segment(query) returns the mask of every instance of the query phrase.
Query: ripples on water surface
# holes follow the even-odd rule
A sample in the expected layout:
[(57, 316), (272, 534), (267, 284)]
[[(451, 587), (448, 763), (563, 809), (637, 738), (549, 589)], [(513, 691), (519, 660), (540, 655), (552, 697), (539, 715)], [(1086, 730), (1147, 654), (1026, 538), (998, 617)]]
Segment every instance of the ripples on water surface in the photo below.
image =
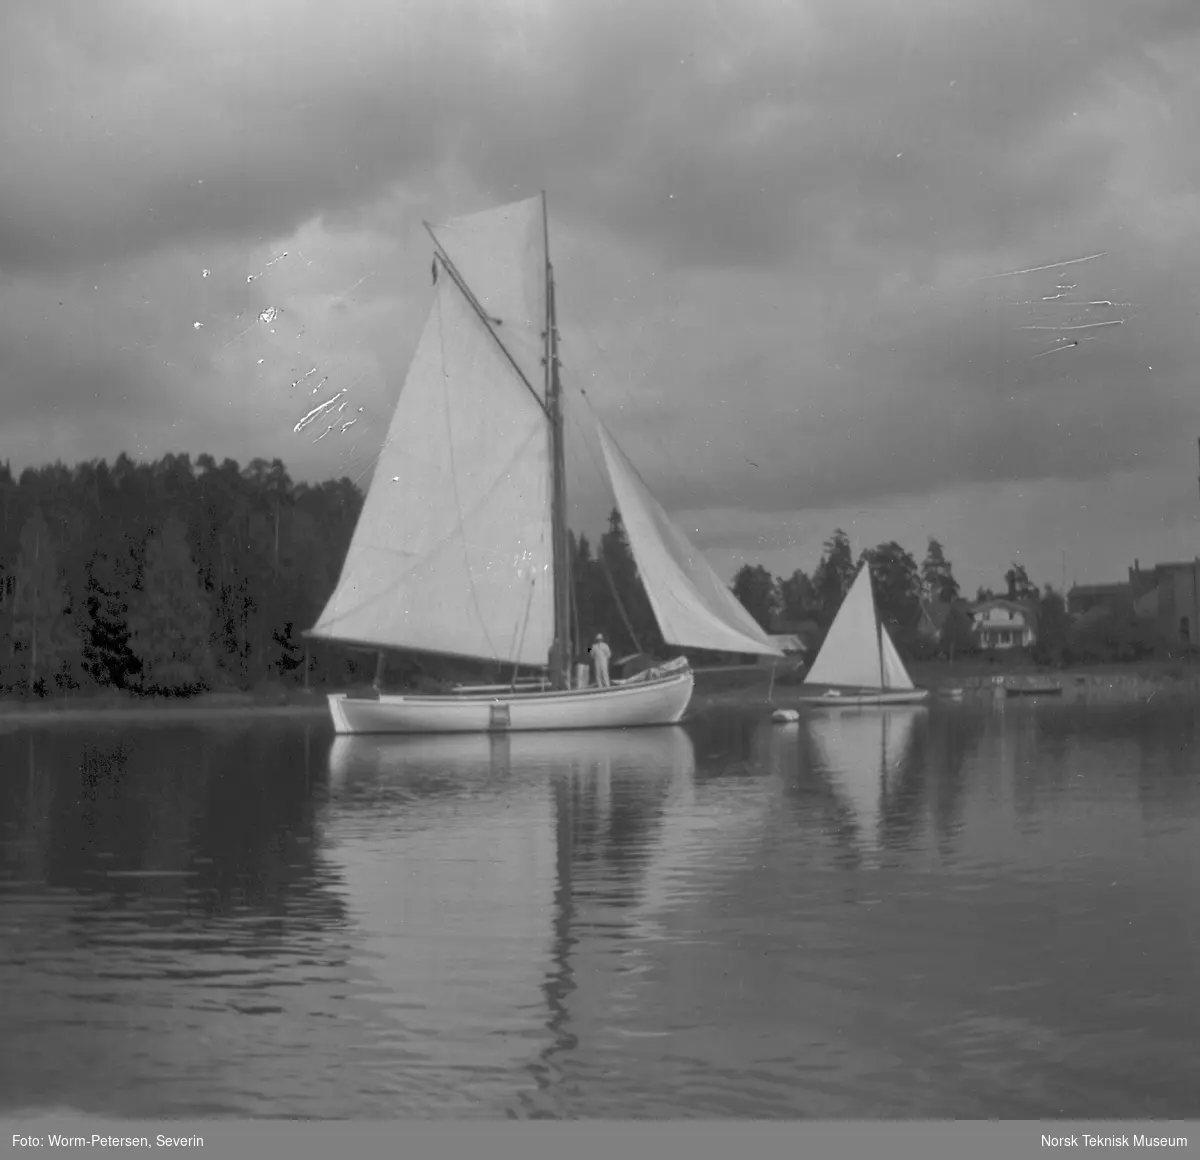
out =
[(1197, 1115), (1196, 1046), (1200, 1039), (1200, 745), (1194, 711), (1020, 706), (1000, 711), (960, 707), (826, 714), (787, 728), (728, 714), (670, 730), (497, 738), (336, 739), (323, 724), (18, 730), (0, 737), (0, 1110), (56, 1106), (141, 1116), (490, 1117), (1184, 1117)]

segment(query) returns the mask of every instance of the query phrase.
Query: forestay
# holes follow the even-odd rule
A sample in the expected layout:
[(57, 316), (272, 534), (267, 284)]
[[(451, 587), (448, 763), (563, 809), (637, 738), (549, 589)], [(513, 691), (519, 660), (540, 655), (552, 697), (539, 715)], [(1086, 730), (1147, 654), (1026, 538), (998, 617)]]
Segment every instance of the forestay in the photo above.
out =
[(665, 642), (681, 647), (735, 653), (782, 656), (782, 652), (766, 635), (682, 531), (670, 519), (602, 424), (598, 423), (600, 441), (616, 500), (643, 585)]

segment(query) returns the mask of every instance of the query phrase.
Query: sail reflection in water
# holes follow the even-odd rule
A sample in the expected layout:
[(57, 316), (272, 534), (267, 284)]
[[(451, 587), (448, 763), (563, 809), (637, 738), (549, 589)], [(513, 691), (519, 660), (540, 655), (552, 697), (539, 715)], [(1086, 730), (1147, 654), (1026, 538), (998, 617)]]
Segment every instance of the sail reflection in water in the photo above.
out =
[(1193, 707), (933, 707), (823, 711), (782, 729), (753, 712), (708, 713), (684, 727), (594, 733), (341, 738), (299, 723), (0, 730), (0, 1115), (51, 1107), (146, 1118), (181, 1116), (722, 1118), (1182, 1118), (1195, 1107), (1194, 1058), (1200, 1027), (1196, 851), (1200, 838), (1200, 736)]
[(918, 721), (928, 714), (925, 706), (906, 707), (859, 711), (836, 711), (814, 714), (807, 719), (807, 727), (817, 755), (819, 767), (831, 781), (834, 790), (852, 817), (862, 851), (871, 856), (880, 848), (883, 813), (888, 796), (901, 769)]
[[(473, 1056), (472, 1098), (494, 1113), (512, 1100), (514, 1072), (524, 1072), (540, 1086), (552, 1086), (553, 1059), (590, 1025), (598, 1032), (609, 1004), (611, 964), (604, 954), (577, 963), (570, 952), (594, 922), (612, 926), (590, 908), (589, 884), (603, 883), (599, 907), (638, 905), (638, 855), (655, 844), (642, 832), (671, 798), (688, 797), (695, 766), (693, 745), (683, 728), (592, 732), (337, 737), (330, 751), (329, 857), (338, 865), (350, 913), (360, 915), (361, 952), (373, 981), (369, 990), (394, 1024), (391, 1048), (420, 1043), (429, 1076), (444, 1068), (439, 1084), (453, 1079), (454, 1061)], [(568, 997), (587, 997), (578, 1011)]]

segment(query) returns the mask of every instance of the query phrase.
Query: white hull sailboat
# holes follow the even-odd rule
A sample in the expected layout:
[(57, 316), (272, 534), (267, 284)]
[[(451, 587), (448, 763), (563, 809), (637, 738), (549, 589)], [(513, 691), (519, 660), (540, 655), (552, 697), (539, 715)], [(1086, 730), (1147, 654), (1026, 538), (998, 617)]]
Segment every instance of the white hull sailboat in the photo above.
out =
[(878, 616), (868, 564), (864, 563), (837, 613), (815, 661), (802, 684), (823, 687), (821, 692), (807, 695), (804, 703), (838, 706), (892, 705), (921, 703), (929, 698), (929, 691), (915, 686), (887, 631)]
[(547, 730), (621, 728), (679, 723), (686, 711), (693, 692), (694, 676), (685, 662), (672, 671), (665, 665), (653, 677), (630, 683), (619, 682), (607, 688), (592, 687), (558, 691), (480, 691), (469, 686), (450, 694), (428, 695), (381, 694), (376, 698), (332, 694), (327, 698), (337, 734), (370, 733), (469, 733), (502, 730)]
[[(514, 673), (511, 685), (467, 686), (436, 694), (329, 695), (330, 712), (337, 733), (444, 733), (611, 728), (675, 724), (684, 717), (693, 692), (693, 672), (682, 658), (605, 686), (571, 686), (572, 661), (584, 648), (573, 606), (566, 496), (564, 407), (545, 195), (427, 227), (434, 244), (434, 300), (410, 366), (336, 588), (309, 636), (380, 654), (389, 650), (498, 664)], [(674, 647), (778, 656), (780, 652), (655, 499), (611, 434), (597, 422), (604, 463), (647, 597), (665, 642)], [(516, 682), (519, 670), (544, 672), (536, 688)]]

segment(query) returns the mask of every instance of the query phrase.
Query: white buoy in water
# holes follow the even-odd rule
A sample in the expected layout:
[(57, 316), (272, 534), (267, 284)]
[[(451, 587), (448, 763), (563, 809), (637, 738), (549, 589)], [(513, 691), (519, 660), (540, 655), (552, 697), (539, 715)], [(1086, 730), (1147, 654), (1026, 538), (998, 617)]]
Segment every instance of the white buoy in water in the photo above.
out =
[(772, 722), (781, 724), (798, 722), (800, 718), (799, 712), (794, 709), (776, 709), (772, 715)]

